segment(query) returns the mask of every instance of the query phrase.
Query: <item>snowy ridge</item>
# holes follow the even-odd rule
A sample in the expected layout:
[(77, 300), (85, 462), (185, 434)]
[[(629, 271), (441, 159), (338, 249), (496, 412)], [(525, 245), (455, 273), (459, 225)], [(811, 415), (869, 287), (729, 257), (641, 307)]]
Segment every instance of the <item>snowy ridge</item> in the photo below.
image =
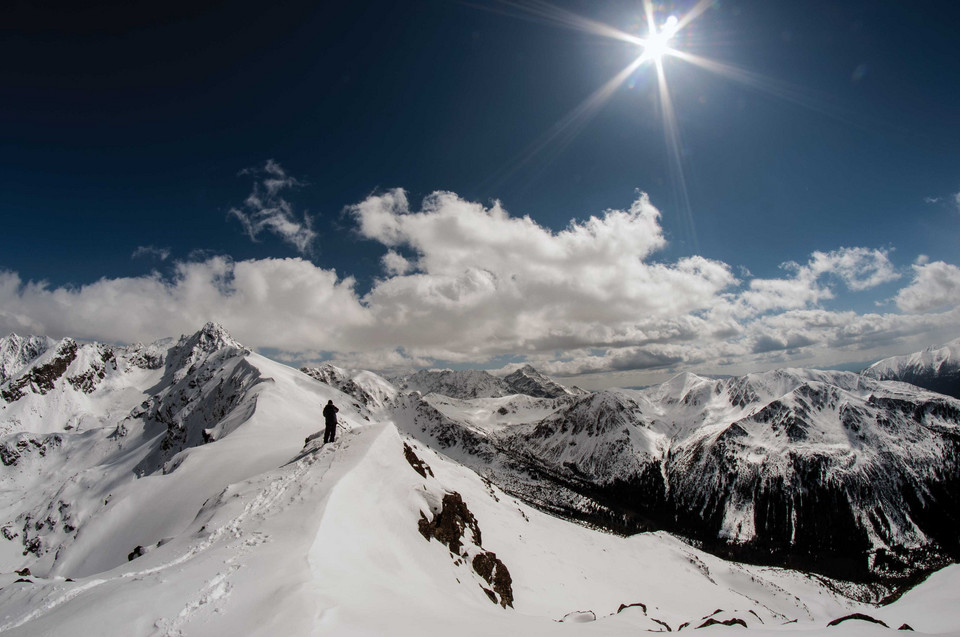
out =
[[(686, 375), (657, 388), (554, 398), (513, 395), (469, 399), (411, 392), (369, 407), (334, 386), (384, 387), (362, 373), (326, 368), (323, 381), (250, 352), (213, 324), (175, 343), (125, 349), (57, 342), (10, 379), (24, 378), (34, 370), (63, 369), (48, 389), (40, 372), (3, 411), (21, 413), (20, 424), (0, 436), (6, 459), (0, 470), (0, 632), (11, 635), (430, 634), (618, 635), (725, 624), (749, 628), (760, 636), (795, 628), (813, 636), (886, 634), (860, 616), (933, 634), (957, 635), (960, 567), (951, 566), (882, 609), (850, 598), (877, 599), (903, 578), (906, 561), (925, 572), (941, 564), (951, 537), (950, 498), (960, 404), (944, 396), (847, 374), (790, 370), (717, 381)], [(831, 556), (832, 543), (855, 557), (865, 550), (870, 583), (851, 584), (784, 569), (734, 563), (690, 545), (663, 531), (625, 537), (597, 530), (666, 529), (665, 520), (712, 552), (809, 567), (811, 557)], [(337, 443), (321, 445), (313, 434), (323, 427), (320, 412), (329, 399), (341, 408)], [(91, 385), (70, 383), (92, 370)], [(44, 418), (32, 418), (22, 405), (41, 409)], [(826, 624), (850, 616), (835, 629)]]
[(376, 411), (382, 411), (396, 399), (399, 391), (389, 381), (374, 373), (363, 370), (346, 370), (325, 362), (322, 366), (311, 368), (301, 368), (302, 372), (315, 379), (338, 389), (354, 398), (367, 408)]
[(36, 336), (22, 337), (12, 333), (6, 337), (0, 338), (0, 385), (18, 373), (46, 351), (55, 345), (55, 341), (47, 337)]
[(960, 398), (960, 339), (956, 339), (940, 347), (932, 347), (916, 353), (884, 359), (872, 365), (862, 372), (863, 376), (880, 380), (896, 380), (909, 383), (958, 398)]
[(526, 365), (503, 378), (504, 382), (517, 393), (535, 397), (552, 398), (585, 394), (586, 392), (578, 388), (568, 389), (529, 365)]
[(450, 397), (463, 399), (501, 397), (517, 393), (501, 379), (481, 370), (443, 370), (439, 371), (431, 370), (420, 370), (414, 374), (393, 380), (395, 384), (402, 392), (419, 392), (424, 395), (434, 393)]

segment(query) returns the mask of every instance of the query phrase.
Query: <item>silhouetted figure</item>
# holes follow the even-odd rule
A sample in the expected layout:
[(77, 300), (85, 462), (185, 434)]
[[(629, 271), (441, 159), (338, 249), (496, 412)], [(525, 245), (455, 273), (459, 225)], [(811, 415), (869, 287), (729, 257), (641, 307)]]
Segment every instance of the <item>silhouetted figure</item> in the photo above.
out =
[(333, 403), (330, 399), (322, 411), (325, 421), (324, 445), (329, 442), (334, 442), (336, 433), (338, 408)]

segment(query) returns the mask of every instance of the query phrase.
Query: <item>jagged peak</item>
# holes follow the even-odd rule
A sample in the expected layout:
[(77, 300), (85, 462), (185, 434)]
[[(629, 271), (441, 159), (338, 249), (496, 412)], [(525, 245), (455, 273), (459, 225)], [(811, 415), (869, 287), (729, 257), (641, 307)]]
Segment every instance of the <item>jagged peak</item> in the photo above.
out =
[(211, 321), (205, 324), (199, 331), (189, 336), (185, 335), (181, 336), (178, 346), (182, 348), (189, 345), (192, 350), (200, 349), (201, 351), (209, 353), (226, 347), (230, 347), (242, 350), (247, 350), (241, 344), (232, 337), (222, 324)]

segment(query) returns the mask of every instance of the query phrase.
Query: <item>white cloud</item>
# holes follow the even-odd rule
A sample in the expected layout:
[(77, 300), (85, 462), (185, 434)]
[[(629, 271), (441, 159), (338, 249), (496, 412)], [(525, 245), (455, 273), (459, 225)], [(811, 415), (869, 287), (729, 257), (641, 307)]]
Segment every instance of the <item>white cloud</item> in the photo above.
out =
[(271, 159), (261, 168), (244, 169), (240, 174), (253, 176), (254, 180), (253, 188), (241, 208), (231, 208), (229, 214), (240, 221), (249, 237), (255, 241), (262, 232), (271, 232), (295, 247), (300, 254), (310, 255), (317, 235), (312, 226), (311, 218), (305, 213), (300, 220), (291, 205), (280, 193), (302, 185), (300, 181), (287, 174), (278, 163)]
[(817, 251), (813, 253), (808, 266), (814, 275), (818, 277), (829, 274), (839, 277), (851, 291), (862, 291), (900, 278), (900, 275), (889, 260), (887, 251), (857, 247), (855, 248), (842, 248), (826, 253)]
[(160, 248), (153, 246), (138, 246), (131, 255), (131, 258), (155, 258), (163, 261), (170, 257), (171, 252), (169, 248)]
[(489, 207), (463, 200), (452, 193), (438, 192), (424, 199), (418, 211), (411, 210), (404, 191), (398, 189), (366, 199), (350, 209), (363, 236), (412, 253), (407, 275), (392, 265), (396, 257), (385, 258), (388, 277), (377, 284), (364, 299), (382, 327), (368, 339), (383, 345), (399, 342), (416, 353), (437, 352), (446, 357), (472, 357), (515, 350), (534, 352), (550, 348), (568, 349), (603, 341), (631, 340), (639, 322), (652, 316), (670, 317), (709, 307), (720, 292), (737, 282), (727, 265), (699, 257), (685, 258), (671, 265), (649, 263), (644, 260), (665, 245), (657, 209), (641, 194), (628, 210), (611, 210), (557, 232), (542, 227), (528, 217), (511, 217), (498, 202)]
[(940, 261), (930, 262), (921, 261), (913, 266), (914, 272), (914, 279), (909, 286), (899, 291), (895, 298), (895, 302), (900, 309), (910, 312), (925, 312), (938, 309), (952, 307), (960, 304), (960, 269), (956, 266)]
[[(487, 206), (466, 201), (451, 193), (434, 193), (413, 211), (402, 189), (367, 198), (349, 210), (360, 234), (383, 245), (382, 275), (361, 298), (353, 280), (299, 258), (240, 261), (201, 253), (174, 265), (171, 275), (105, 279), (80, 287), (52, 287), (42, 282), (23, 282), (16, 273), (0, 271), (0, 330), (132, 342), (192, 332), (209, 320), (219, 321), (247, 346), (279, 350), (287, 360), (305, 360), (321, 352), (341, 366), (396, 370), (443, 361), (482, 364), (501, 354), (515, 355), (560, 376), (614, 373), (618, 383), (641, 384), (641, 374), (655, 376), (682, 369), (715, 373), (737, 373), (784, 363), (828, 365), (846, 361), (863, 361), (897, 346), (901, 352), (955, 338), (960, 310), (932, 311), (960, 304), (960, 267), (918, 258), (914, 265), (914, 280), (895, 297), (902, 313), (876, 314), (829, 311), (819, 306), (845, 289), (858, 292), (897, 278), (887, 251), (853, 247), (813, 253), (805, 264), (785, 264), (784, 278), (748, 280), (743, 288), (727, 264), (695, 256), (663, 263), (652, 260), (665, 243), (657, 209), (641, 194), (627, 210), (610, 210), (555, 232), (526, 217), (513, 217), (497, 203)], [(287, 187), (282, 167), (270, 162), (259, 171), (261, 195), (274, 196)]]
[(389, 276), (406, 274), (414, 268), (413, 264), (407, 259), (395, 251), (391, 249), (382, 257), (381, 261), (384, 269)]
[(793, 273), (792, 278), (751, 280), (746, 291), (739, 296), (738, 310), (740, 314), (760, 313), (776, 310), (788, 310), (808, 307), (836, 297), (828, 282), (834, 278), (839, 279), (850, 291), (862, 291), (898, 279), (900, 275), (889, 260), (888, 251), (856, 247), (839, 249), (829, 252), (815, 251), (806, 265), (789, 262), (782, 264), (782, 268)]
[(78, 288), (51, 288), (44, 283), (23, 283), (15, 273), (0, 272), (0, 325), (9, 330), (127, 342), (148, 340), (193, 332), (209, 320), (221, 321), (239, 340), (252, 346), (297, 349), (313, 347), (326, 349), (337, 348), (344, 331), (369, 320), (368, 312), (360, 306), (350, 278), (339, 280), (334, 272), (321, 269), (302, 259), (272, 259), (236, 262), (218, 256), (200, 262), (178, 263), (173, 278), (165, 279), (156, 274), (131, 278), (104, 279)]

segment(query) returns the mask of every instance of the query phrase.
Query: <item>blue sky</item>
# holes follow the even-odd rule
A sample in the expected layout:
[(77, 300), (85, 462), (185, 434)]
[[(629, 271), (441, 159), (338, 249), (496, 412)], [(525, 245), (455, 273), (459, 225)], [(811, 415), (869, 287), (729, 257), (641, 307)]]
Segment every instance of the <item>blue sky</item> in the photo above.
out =
[(0, 150), (0, 330), (126, 342), (191, 332), (208, 320), (219, 320), (242, 342), (293, 363), (322, 360), (383, 370), (446, 365), (497, 369), (526, 362), (590, 386), (644, 384), (685, 369), (706, 373), (736, 373), (782, 365), (847, 367), (960, 337), (960, 125), (960, 47), (955, 36), (960, 9), (949, 1), (919, 3), (731, 0), (650, 4), (658, 29), (673, 15), (682, 23), (660, 65), (670, 100), (666, 108), (655, 62), (641, 57), (650, 32), (643, 2), (423, 1), (412, 2), (279, 3), (46, 3), (40, 9), (19, 3), (0, 9)]

